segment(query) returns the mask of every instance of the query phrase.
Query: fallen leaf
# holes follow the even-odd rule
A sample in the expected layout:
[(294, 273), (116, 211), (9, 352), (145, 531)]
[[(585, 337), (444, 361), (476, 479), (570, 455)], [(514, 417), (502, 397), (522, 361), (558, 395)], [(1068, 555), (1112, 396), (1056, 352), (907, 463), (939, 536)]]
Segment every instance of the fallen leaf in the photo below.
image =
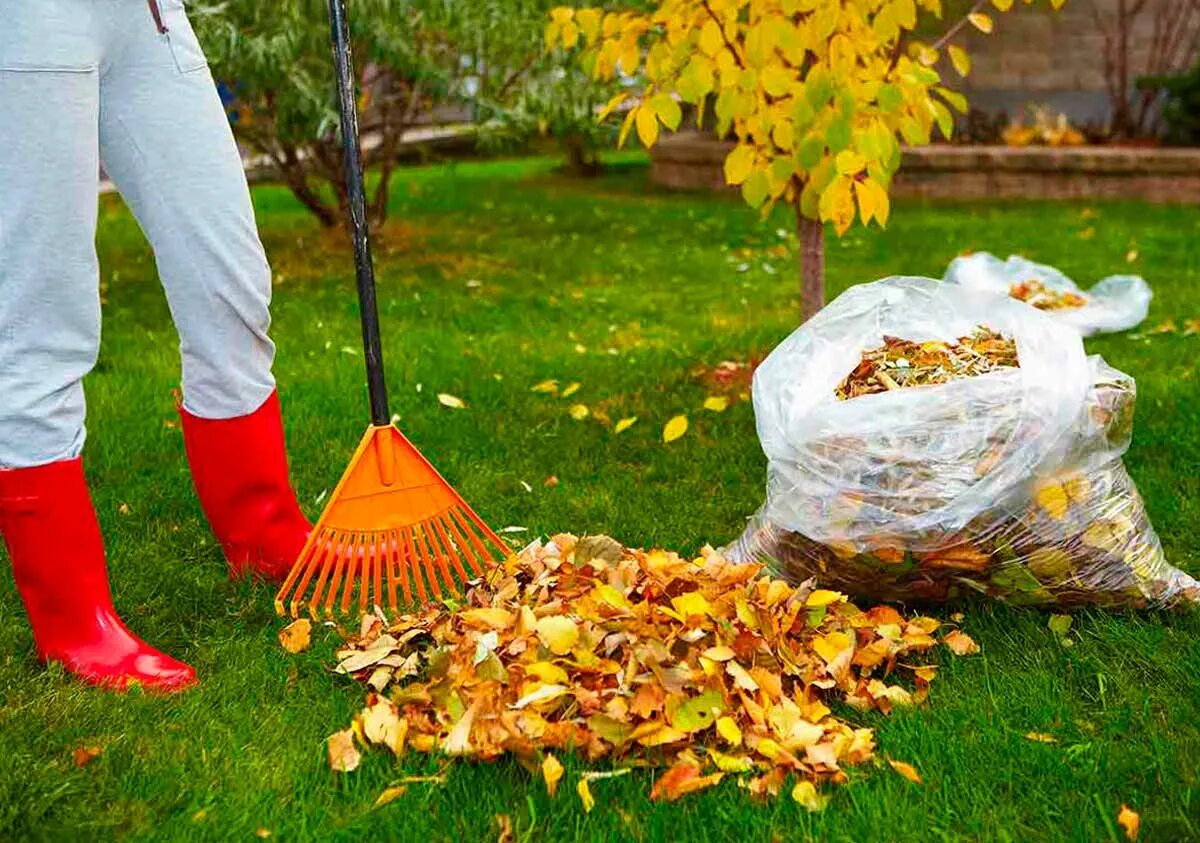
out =
[(395, 785), (386, 788), (380, 793), (374, 803), (374, 807), (379, 807), (394, 801), (405, 793), (407, 789), (407, 785)]
[(1038, 732), (1029, 732), (1024, 735), (1025, 738), (1032, 741), (1046, 743), (1050, 744), (1057, 743), (1057, 738), (1050, 734)]
[(829, 797), (818, 792), (812, 781), (806, 780), (801, 780), (794, 787), (791, 795), (793, 800), (810, 812), (818, 812), (823, 810), (829, 801)]
[(595, 801), (589, 786), (588, 779), (581, 777), (577, 783), (576, 790), (584, 809), (585, 813), (590, 813), (595, 805)]
[(73, 752), (73, 761), (76, 768), (82, 768), (104, 752), (104, 747), (99, 745), (85, 745), (76, 748)]
[(569, 689), (566, 685), (550, 684), (540, 686), (521, 697), (511, 706), (515, 711), (531, 705), (552, 701), (566, 694)]
[(1139, 253), (1137, 249), (1130, 249), (1125, 256), (1127, 263), (1133, 263), (1137, 261), (1139, 256)]
[(128, 515), (131, 513), (131, 509), (127, 503), (123, 502), (119, 505), (118, 510), (119, 514), (124, 515)]
[(614, 434), (619, 434), (628, 429), (637, 421), (637, 416), (633, 417), (628, 417), (620, 419), (614, 426)]
[(669, 420), (664, 427), (662, 435), (664, 443), (672, 442), (683, 436), (688, 431), (688, 420), (686, 415), (678, 415)]
[(922, 779), (913, 766), (907, 763), (893, 760), (889, 760), (888, 763), (895, 771), (908, 780), (916, 784), (922, 784)]
[(943, 637), (943, 643), (948, 647), (957, 655), (962, 656), (974, 654), (979, 652), (979, 647), (975, 641), (968, 635), (959, 630), (952, 630)]
[(1200, 334), (1200, 319), (1185, 319), (1183, 334), (1186, 336)]
[(1051, 614), (1047, 623), (1048, 628), (1060, 639), (1066, 637), (1073, 623), (1073, 619), (1070, 615), (1058, 614)]
[(1136, 841), (1138, 837), (1140, 829), (1140, 818), (1139, 814), (1123, 804), (1121, 807), (1117, 817), (1117, 822), (1125, 831), (1127, 839), (1131, 841)]
[(578, 382), (573, 382), (563, 389), (559, 397), (565, 399), (576, 393), (580, 388), (581, 384)]
[(1068, 507), (1068, 500), (1066, 492), (1060, 484), (1054, 483), (1049, 483), (1041, 486), (1035, 493), (1035, 502), (1055, 520), (1061, 520), (1065, 517)]
[(558, 486), (560, 482), (558, 477), (555, 475), (551, 475), (544, 479), (543, 485), (548, 488), (553, 488)]
[(718, 773), (707, 776), (701, 776), (701, 766), (690, 761), (680, 761), (671, 766), (654, 784), (650, 793), (650, 801), (674, 801), (682, 796), (714, 785), (720, 782), (725, 773)]
[(725, 396), (708, 396), (703, 403), (703, 408), (710, 411), (718, 413), (725, 411), (729, 405), (729, 399)]
[(440, 404), (451, 409), (463, 409), (466, 405), (462, 399), (451, 394), (444, 393), (440, 393), (436, 396)]
[(545, 646), (557, 655), (564, 655), (570, 652), (579, 639), (579, 631), (578, 624), (569, 617), (562, 615), (550, 615), (537, 620), (536, 630), (539, 638)]
[(331, 769), (341, 772), (350, 772), (356, 770), (361, 760), (361, 756), (354, 743), (354, 730), (350, 728), (337, 732), (327, 738), (328, 761)]
[(735, 718), (724, 716), (718, 718), (716, 722), (716, 728), (721, 737), (728, 743), (733, 746), (741, 746), (743, 738), (742, 732), (738, 726)]
[(498, 830), (498, 834), (496, 843), (512, 843), (514, 837), (512, 823), (510, 816), (506, 814), (496, 814), (495, 819)]
[(287, 625), (279, 631), (278, 636), (281, 645), (289, 653), (296, 654), (306, 650), (310, 647), (312, 624), (308, 618), (300, 618)]
[(590, 412), (589, 408), (586, 405), (579, 403), (570, 406), (568, 413), (575, 420), (580, 421), (585, 419), (589, 416)]
[(272, 837), (272, 832), (268, 829), (264, 827), (260, 827), (256, 829), (255, 834), (258, 838), (265, 839)]
[(1154, 335), (1159, 334), (1172, 334), (1177, 332), (1178, 328), (1174, 318), (1169, 318), (1150, 329), (1147, 333)]
[(553, 394), (558, 392), (558, 381), (551, 379), (540, 382), (531, 388), (533, 392)]
[(541, 765), (541, 771), (548, 795), (552, 797), (555, 795), (558, 784), (564, 773), (564, 769), (562, 765), (554, 755), (547, 753)]

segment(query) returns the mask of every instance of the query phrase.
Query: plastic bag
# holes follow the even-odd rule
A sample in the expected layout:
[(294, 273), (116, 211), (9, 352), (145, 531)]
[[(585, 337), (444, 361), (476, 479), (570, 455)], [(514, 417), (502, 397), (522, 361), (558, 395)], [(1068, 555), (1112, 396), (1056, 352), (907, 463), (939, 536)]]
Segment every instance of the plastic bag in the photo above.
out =
[[(790, 580), (817, 578), (820, 584), (871, 599), (945, 601), (976, 591), (1017, 604), (1158, 606), (1200, 600), (1200, 583), (1169, 565), (1121, 458), (1130, 441), (1135, 394), (1134, 379), (1108, 366), (1099, 356), (1086, 357), (1077, 331), (1016, 300), (924, 278), (893, 277), (849, 289), (779, 345), (754, 373), (753, 396), (759, 439), (768, 458), (767, 501), (726, 555), (736, 560), (762, 559)], [(981, 326), (1015, 341), (1018, 365), (936, 384), (893, 389), (841, 400), (834, 391), (860, 364), (864, 353), (898, 337), (939, 349)]]
[(1083, 291), (1068, 277), (1055, 268), (1014, 255), (1003, 261), (986, 251), (955, 258), (948, 267), (943, 280), (948, 283), (1018, 298), (1053, 315), (1057, 319), (1072, 326), (1084, 336), (1128, 330), (1138, 325), (1146, 318), (1152, 293), (1144, 278), (1133, 275), (1112, 275), (1100, 281), (1087, 291)]

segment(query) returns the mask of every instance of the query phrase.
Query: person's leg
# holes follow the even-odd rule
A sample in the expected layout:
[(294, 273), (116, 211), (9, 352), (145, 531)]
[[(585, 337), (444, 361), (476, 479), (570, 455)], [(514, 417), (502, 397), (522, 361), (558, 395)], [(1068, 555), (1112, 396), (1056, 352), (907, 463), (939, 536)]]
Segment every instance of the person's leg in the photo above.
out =
[(132, 1), (120, 7), (130, 14), (120, 61), (101, 81), (101, 153), (104, 165), (149, 238), (181, 342), (184, 438), (200, 502), (234, 572), (282, 580), (301, 549), (310, 529), (289, 486), (280, 412), (271, 369), (275, 349), (268, 335), (271, 275), (257, 231), (241, 159), (214, 83), (179, 0), (159, 0), (165, 34), (139, 20), (146, 4)]
[(79, 459), (84, 439), (83, 378), (95, 363), (99, 342), (100, 310), (94, 237), (97, 205), (98, 56), (88, 49), (88, 2), (56, 0), (44, 3), (14, 3), (0, 33), (0, 529), (41, 659), (62, 661), (68, 670), (92, 683), (122, 687), (134, 682), (157, 688), (178, 688), (194, 680), (192, 669), (144, 644), (123, 625), (112, 604), (101, 537)]

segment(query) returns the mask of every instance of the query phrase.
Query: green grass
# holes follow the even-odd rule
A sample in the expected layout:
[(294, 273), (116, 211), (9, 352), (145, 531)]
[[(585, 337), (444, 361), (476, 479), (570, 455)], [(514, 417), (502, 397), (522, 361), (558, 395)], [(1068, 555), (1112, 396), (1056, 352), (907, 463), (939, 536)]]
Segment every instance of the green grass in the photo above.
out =
[[(821, 815), (808, 815), (787, 798), (755, 805), (732, 783), (668, 806), (648, 802), (649, 772), (594, 784), (598, 808), (585, 816), (573, 791), (575, 762), (555, 801), (516, 764), (454, 765), (444, 787), (413, 786), (402, 799), (373, 811), (377, 793), (404, 771), (433, 771), (437, 761), (372, 754), (352, 776), (329, 772), (322, 742), (361, 706), (362, 690), (328, 671), (334, 635), (319, 629), (313, 652), (290, 658), (278, 647), (269, 590), (230, 583), (192, 493), (172, 416), (178, 347), (147, 248), (123, 207), (107, 201), (98, 238), (107, 298), (103, 355), (91, 379), (88, 460), (120, 611), (144, 637), (196, 665), (204, 684), (179, 698), (97, 693), (37, 664), (18, 598), (8, 576), (0, 584), (0, 839), (249, 839), (262, 827), (281, 840), (336, 839), (476, 840), (496, 837), (495, 814), (509, 814), (520, 840), (1118, 840), (1115, 814), (1123, 802), (1141, 811), (1144, 841), (1200, 840), (1200, 621), (1194, 616), (1079, 613), (1067, 648), (1055, 642), (1042, 612), (973, 604), (963, 625), (984, 647), (981, 658), (944, 658), (927, 707), (894, 716), (860, 718), (877, 729), (881, 755), (914, 763), (926, 781), (914, 786), (885, 768), (855, 771)], [(394, 193), (394, 225), (377, 245), (381, 308), (393, 406), (404, 429), (492, 523), (540, 532), (606, 532), (633, 544), (689, 549), (730, 540), (761, 501), (764, 467), (748, 402), (718, 414), (698, 412), (705, 393), (694, 367), (768, 350), (795, 326), (795, 280), (787, 259), (754, 260), (741, 272), (731, 248), (774, 243), (789, 223), (782, 214), (765, 224), (730, 198), (649, 191), (640, 159), (626, 157), (625, 166), (595, 184), (563, 182), (542, 159), (404, 171)], [(829, 293), (891, 273), (938, 275), (964, 247), (1023, 252), (1088, 281), (1123, 268), (1131, 246), (1156, 293), (1150, 320), (1200, 317), (1200, 214), (1193, 208), (1116, 204), (900, 204), (886, 232), (856, 230), (828, 246)], [(274, 311), (280, 380), (297, 489), (310, 515), (341, 471), (367, 421), (349, 257), (328, 245), (285, 190), (265, 186), (254, 193), (264, 240), (279, 273)], [(1200, 573), (1193, 532), (1200, 523), (1200, 435), (1197, 431), (1199, 337), (1176, 334), (1141, 341), (1114, 335), (1088, 344), (1139, 380), (1139, 408), (1129, 464), (1172, 561)], [(575, 400), (639, 422), (618, 437), (594, 420), (572, 421), (563, 402), (528, 391), (547, 377), (583, 384)], [(688, 435), (668, 447), (660, 441), (661, 424), (681, 411), (693, 417)], [(105, 754), (77, 770), (71, 750), (95, 742)], [(437, 404), (439, 391), (461, 396), (469, 409), (453, 412)], [(1053, 732), (1057, 745), (1025, 740), (1028, 731)]]

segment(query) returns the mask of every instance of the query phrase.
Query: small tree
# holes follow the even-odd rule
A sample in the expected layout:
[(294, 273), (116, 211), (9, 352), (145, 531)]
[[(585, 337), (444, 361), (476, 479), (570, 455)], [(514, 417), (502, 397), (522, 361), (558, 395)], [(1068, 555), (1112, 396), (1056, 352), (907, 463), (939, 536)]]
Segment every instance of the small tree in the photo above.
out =
[[(545, 28), (548, 46), (578, 52), (587, 70), (599, 80), (642, 73), (646, 85), (620, 128), (621, 143), (633, 129), (646, 148), (658, 141), (661, 129), (675, 130), (681, 122), (680, 102), (699, 104), (713, 96), (718, 134), (737, 140), (723, 165), (727, 183), (740, 186), (744, 201), (766, 214), (779, 201), (794, 209), (799, 244), (802, 316), (807, 319), (824, 304), (824, 222), (830, 222), (840, 236), (856, 221), (886, 225), (890, 207), (888, 189), (901, 160), (900, 143), (927, 144), (935, 126), (948, 138), (954, 125), (950, 108), (966, 113), (965, 97), (943, 85), (937, 65), (944, 49), (959, 75), (969, 73), (969, 56), (954, 40), (968, 24), (989, 33), (994, 22), (984, 10), (989, 0), (981, 0), (929, 44), (913, 37), (920, 17), (942, 18), (941, 0), (660, 0), (650, 12), (558, 7)], [(627, 97), (623, 92), (611, 99), (601, 115), (608, 115)], [(990, 5), (1003, 12), (1012, 7), (1014, 0), (990, 0)], [(1057, 9), (1066, 0), (1047, 0)]]
[[(368, 198), (368, 221), (377, 226), (386, 218), (390, 182), (401, 141), (415, 126), (437, 121), (439, 106), (469, 110), (476, 101), (498, 102), (515, 95), (521, 76), (543, 56), (538, 37), (546, 6), (521, 0), (355, 0), (350, 18), (355, 64), (361, 80), (360, 110), (365, 164), (378, 168), (373, 192)], [(280, 0), (271, 4), (250, 0), (224, 0), (218, 4), (192, 6), (191, 15), (216, 75), (227, 82), (236, 100), (235, 134), (247, 148), (268, 158), (297, 199), (326, 227), (345, 225), (347, 201), (340, 144), (325, 0)]]

